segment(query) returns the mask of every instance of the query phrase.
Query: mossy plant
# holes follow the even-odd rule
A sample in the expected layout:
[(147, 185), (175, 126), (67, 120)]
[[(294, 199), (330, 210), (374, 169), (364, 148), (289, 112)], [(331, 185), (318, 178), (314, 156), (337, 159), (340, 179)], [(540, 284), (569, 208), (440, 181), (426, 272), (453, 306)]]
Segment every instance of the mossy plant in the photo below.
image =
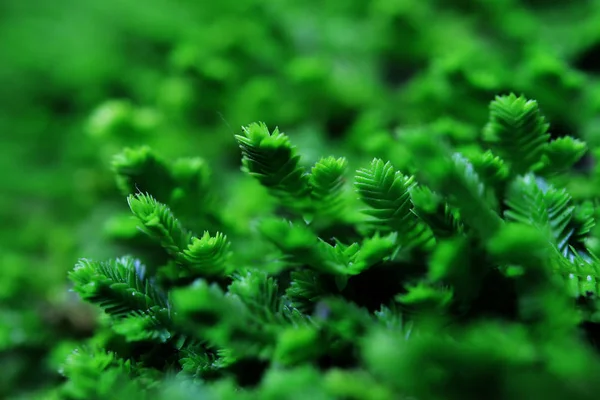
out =
[[(504, 159), (513, 151), (498, 148), (493, 134), (482, 148), (488, 103), (496, 94), (525, 93), (542, 105), (552, 141), (533, 171), (572, 197), (567, 209), (576, 206), (563, 236), (580, 248), (577, 237), (584, 237), (586, 247), (599, 251), (598, 228), (589, 226), (598, 194), (600, 170), (592, 161), (598, 158), (600, 97), (599, 65), (600, 9), (598, 1), (432, 0), (344, 0), (289, 2), (277, 0), (222, 0), (215, 2), (148, 0), (79, 0), (75, 2), (37, 2), (35, 12), (24, 0), (2, 0), (0, 7), (0, 111), (0, 226), (0, 362), (7, 371), (0, 380), (0, 399), (48, 398), (45, 391), (63, 382), (58, 370), (66, 352), (87, 338), (97, 323), (92, 307), (67, 290), (66, 274), (81, 256), (104, 260), (129, 254), (146, 265), (149, 277), (189, 280), (167, 252), (139, 230), (121, 194), (147, 193), (172, 211), (192, 236), (213, 238), (218, 231), (227, 236), (233, 258), (276, 275), (281, 288), (312, 277), (307, 270), (292, 278), (277, 273), (288, 261), (272, 251), (282, 225), (273, 215), (305, 223), (326, 242), (357, 243), (379, 231), (385, 237), (397, 228), (371, 218), (394, 210), (407, 196), (387, 201), (384, 211), (360, 212), (369, 204), (352, 195), (353, 184), (345, 183), (376, 158), (406, 178), (392, 185), (395, 191), (410, 183), (412, 208), (422, 222), (409, 242), (423, 240), (426, 255), (434, 244), (418, 231), (431, 229), (435, 237), (469, 249), (470, 243), (450, 240), (459, 232), (466, 235), (471, 228), (459, 209), (417, 176), (420, 167), (397, 138), (417, 129), (433, 139), (445, 141), (471, 163), (486, 186), (490, 202), (503, 198), (514, 173), (540, 154), (535, 150), (516, 163)], [(297, 147), (298, 165), (306, 173), (318, 168), (303, 202), (285, 205), (250, 175), (239, 173), (239, 149), (233, 136), (256, 120), (263, 120), (272, 131), (278, 125)], [(584, 139), (590, 149), (568, 174), (561, 168), (586, 147), (575, 138)], [(108, 162), (126, 147), (130, 147), (112, 165), (119, 178), (115, 188)], [(587, 278), (569, 280), (573, 291), (595, 283)], [(353, 382), (364, 382), (364, 373), (352, 374)], [(543, 200), (558, 202), (558, 193)], [(239, 261), (229, 263), (237, 271)]]
[(424, 131), (400, 134), (397, 145), (408, 157), (406, 170), (398, 170), (388, 161), (377, 159), (350, 174), (347, 159), (327, 155), (310, 168), (303, 165), (295, 147), (284, 133), (260, 123), (248, 125), (235, 137), (241, 148), (243, 172), (260, 184), (230, 196), (263, 198), (266, 211), (237, 213), (215, 194), (210, 207), (198, 199), (211, 197), (218, 182), (208, 180), (207, 173), (174, 173), (183, 164), (190, 171), (209, 167), (203, 163), (158, 163), (149, 149), (127, 150), (114, 165), (137, 165), (133, 168), (114, 168), (141, 234), (153, 241), (154, 251), (128, 243), (130, 254), (110, 261), (82, 259), (69, 275), (75, 292), (104, 311), (96, 335), (69, 357), (62, 370), (67, 381), (54, 395), (69, 399), (147, 398), (152, 399), (232, 398), (251, 399), (466, 399), (593, 398), (599, 391), (600, 359), (596, 351), (600, 265), (595, 248), (595, 201), (576, 201), (557, 183), (587, 151), (585, 143), (568, 137), (550, 140), (549, 127), (536, 101), (510, 94), (491, 101), (489, 122), (482, 131), (480, 152), (469, 157), (454, 151), (446, 142)]

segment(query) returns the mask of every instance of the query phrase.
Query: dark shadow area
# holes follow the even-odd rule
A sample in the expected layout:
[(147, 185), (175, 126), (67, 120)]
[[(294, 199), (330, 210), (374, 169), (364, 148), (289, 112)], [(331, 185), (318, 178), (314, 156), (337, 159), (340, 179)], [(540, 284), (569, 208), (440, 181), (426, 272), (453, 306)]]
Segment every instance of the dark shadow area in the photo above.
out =
[(574, 66), (579, 70), (592, 74), (600, 74), (600, 41), (591, 46), (587, 50), (580, 54), (574, 62)]
[(355, 109), (347, 107), (341, 107), (330, 112), (325, 122), (325, 130), (328, 136), (333, 139), (338, 139), (343, 137), (354, 123), (359, 114), (359, 112)]

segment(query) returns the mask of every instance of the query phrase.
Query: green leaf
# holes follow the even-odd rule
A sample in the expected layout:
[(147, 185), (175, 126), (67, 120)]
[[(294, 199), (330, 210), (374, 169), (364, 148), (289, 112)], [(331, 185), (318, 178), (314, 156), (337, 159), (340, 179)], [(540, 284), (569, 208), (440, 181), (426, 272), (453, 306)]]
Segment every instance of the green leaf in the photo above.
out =
[(564, 190), (558, 190), (530, 174), (523, 177), (518, 177), (510, 186), (507, 194), (506, 203), (509, 208), (505, 212), (505, 217), (510, 220), (534, 226), (548, 236), (548, 240), (552, 242), (561, 253), (566, 254), (575, 231), (570, 225), (575, 208), (572, 204), (570, 195)]
[(264, 186), (284, 205), (298, 211), (304, 211), (308, 205), (310, 193), (309, 178), (305, 169), (299, 165), (300, 158), (288, 137), (277, 129), (270, 133), (265, 123), (253, 123), (242, 129), (242, 135), (236, 135), (235, 137), (242, 151), (242, 162), (244, 171), (255, 178)]
[(569, 136), (565, 136), (556, 139), (552, 141), (545, 147), (545, 151), (543, 157), (543, 165), (538, 173), (544, 176), (550, 176), (565, 172), (566, 172), (576, 164), (584, 155), (588, 149), (586, 143), (582, 141)]
[(139, 193), (135, 195), (130, 195), (127, 199), (130, 208), (132, 212), (142, 224), (141, 228), (143, 232), (159, 242), (164, 249), (171, 255), (176, 255), (185, 249), (190, 243), (191, 239), (191, 235), (183, 229), (180, 223), (175, 217), (168, 206), (159, 202), (153, 197), (147, 194)]
[(535, 100), (528, 100), (522, 96), (518, 97), (514, 94), (499, 96), (490, 104), (490, 116), (489, 121), (484, 130), (484, 139), (492, 148), (499, 155), (510, 164), (511, 171), (516, 174), (523, 174), (533, 169), (538, 168), (546, 149), (547, 143), (550, 137), (548, 133), (549, 124), (545, 120), (539, 109), (538, 104)]
[(357, 171), (355, 186), (362, 201), (371, 207), (362, 211), (373, 218), (372, 222), (376, 225), (378, 230), (386, 232), (393, 231), (404, 233), (411, 231), (417, 223), (415, 216), (411, 211), (413, 206), (409, 191), (414, 185), (414, 177), (405, 175), (394, 169), (390, 162), (385, 163), (380, 159), (374, 159), (368, 168), (362, 168)]
[(348, 204), (348, 200), (345, 194), (345, 188), (347, 167), (348, 163), (345, 158), (325, 157), (318, 161), (312, 168), (309, 181), (311, 189), (311, 195), (315, 214), (319, 217), (335, 220), (344, 220), (347, 216)]
[(130, 315), (143, 315), (151, 313), (153, 309), (169, 309), (165, 294), (154, 284), (145, 277), (145, 267), (137, 260), (129, 257), (125, 257), (113, 261), (105, 262), (98, 262), (85, 259), (80, 260), (74, 269), (69, 273), (69, 277), (74, 284), (74, 289), (83, 299), (99, 306), (107, 313), (114, 317), (124, 317)]
[(190, 245), (183, 251), (183, 260), (193, 276), (224, 276), (228, 274), (231, 268), (228, 263), (231, 256), (230, 250), (231, 244), (225, 235), (219, 232), (213, 237), (206, 231), (201, 238), (192, 237)]

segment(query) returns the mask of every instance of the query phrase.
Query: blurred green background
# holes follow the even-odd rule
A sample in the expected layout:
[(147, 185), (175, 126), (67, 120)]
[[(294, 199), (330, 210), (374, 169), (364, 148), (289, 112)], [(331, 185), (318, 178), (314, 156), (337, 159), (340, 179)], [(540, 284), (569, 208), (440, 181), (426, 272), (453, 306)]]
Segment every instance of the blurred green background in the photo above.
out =
[(205, 158), (226, 185), (235, 185), (240, 158), (232, 136), (244, 125), (259, 120), (288, 133), (303, 152), (307, 164), (323, 154), (348, 155), (356, 164), (375, 156), (403, 163), (391, 144), (401, 130), (417, 128), (446, 137), (465, 152), (475, 143), (487, 116), (488, 103), (495, 95), (512, 91), (537, 99), (552, 125), (552, 134), (585, 137), (595, 147), (600, 129), (600, 1), (504, 0), (303, 0), (221, 0), (216, 2), (185, 0), (1, 0), (0, 5), (0, 331), (0, 398), (15, 398), (60, 384), (59, 364), (74, 342), (89, 335), (95, 317), (68, 292), (66, 273), (80, 257), (104, 258), (120, 254), (110, 239), (110, 217), (126, 207), (115, 186), (110, 167), (111, 158), (127, 146), (149, 145), (166, 158), (194, 155)]

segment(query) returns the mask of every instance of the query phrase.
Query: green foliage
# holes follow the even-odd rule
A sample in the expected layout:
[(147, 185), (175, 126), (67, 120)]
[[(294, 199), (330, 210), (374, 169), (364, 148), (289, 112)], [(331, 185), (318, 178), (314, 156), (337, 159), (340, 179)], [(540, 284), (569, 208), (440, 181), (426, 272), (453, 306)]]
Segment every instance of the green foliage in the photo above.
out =
[[(22, 0), (4, 0), (0, 8), (0, 139), (0, 225), (0, 360), (6, 371), (0, 380), (0, 398), (276, 398), (463, 398), (482, 389), (445, 370), (479, 378), (496, 397), (586, 397), (594, 388), (596, 333), (600, 243), (597, 220), (600, 87), (597, 62), (600, 8), (595, 2), (333, 0), (329, 2), (236, 1), (202, 2), (185, 0), (37, 2), (35, 10)], [(173, 323), (176, 311), (169, 296), (199, 279), (219, 290), (222, 310), (237, 310), (250, 330), (240, 346), (227, 318), (205, 337), (184, 321)], [(168, 298), (167, 308), (113, 316), (78, 300), (79, 292), (94, 296), (94, 284), (85, 289), (64, 278), (76, 259), (107, 260), (126, 254), (120, 261), (83, 261), (88, 279), (96, 280), (109, 299), (130, 307), (125, 288), (155, 287)], [(397, 187), (369, 204), (351, 183), (375, 158), (413, 182), (404, 192)], [(435, 336), (394, 368), (394, 348), (378, 328), (401, 342), (408, 337), (405, 322)], [(536, 347), (535, 367), (471, 342), (476, 337), (518, 348)], [(233, 136), (242, 125), (268, 140), (248, 144), (247, 174), (239, 174), (239, 149)], [(382, 361), (368, 368), (366, 349), (355, 344), (373, 337), (382, 341)], [(439, 354), (440, 331), (470, 345), (430, 357), (424, 347)], [(61, 378), (58, 368), (73, 347), (87, 348), (77, 365)], [(143, 278), (126, 275), (130, 264), (146, 266)], [(107, 369), (97, 368), (90, 359), (105, 360), (106, 353), (113, 359)], [(137, 213), (129, 211), (122, 195), (131, 196)], [(258, 326), (269, 332), (267, 343), (258, 339)], [(497, 331), (511, 325), (527, 334)], [(558, 288), (544, 289), (544, 282), (556, 279)], [(277, 125), (288, 133), (274, 140)], [(372, 187), (384, 190), (385, 180)], [(260, 314), (260, 322), (245, 317)]]
[[(256, 398), (391, 399), (407, 397), (434, 399), (479, 398), (483, 392), (495, 398), (525, 398), (539, 392), (550, 398), (588, 398), (600, 388), (594, 377), (600, 367), (600, 359), (592, 351), (594, 332), (580, 333), (599, 322), (600, 259), (594, 250), (596, 210), (592, 201), (578, 201), (550, 181), (569, 164), (540, 170), (533, 165), (551, 150), (529, 159), (507, 157), (507, 135), (492, 143), (499, 156), (485, 148), (468, 156), (454, 151), (447, 142), (433, 140), (417, 131), (406, 132), (396, 146), (410, 156), (404, 172), (378, 158), (355, 172), (356, 203), (349, 196), (345, 174), (348, 162), (345, 158), (322, 157), (310, 171), (304, 170), (290, 138), (276, 130), (271, 133), (265, 124), (252, 124), (238, 136), (245, 171), (266, 189), (264, 200), (275, 199), (283, 207), (257, 213), (250, 232), (224, 217), (223, 232), (196, 234), (177, 219), (168, 205), (147, 194), (129, 194), (127, 201), (142, 230), (166, 255), (150, 269), (131, 256), (103, 263), (82, 259), (69, 276), (81, 298), (105, 311), (105, 324), (90, 341), (100, 358), (66, 360), (67, 382), (56, 392), (76, 398), (90, 392), (90, 376), (125, 393), (163, 397), (172, 392), (214, 398)], [(488, 128), (527, 141), (533, 124), (542, 123), (534, 102), (511, 95), (493, 101)], [(257, 251), (240, 251), (237, 242), (262, 244)], [(361, 210), (368, 218), (346, 218)], [(568, 158), (547, 156), (559, 165)], [(195, 202), (194, 195), (180, 200)]]

